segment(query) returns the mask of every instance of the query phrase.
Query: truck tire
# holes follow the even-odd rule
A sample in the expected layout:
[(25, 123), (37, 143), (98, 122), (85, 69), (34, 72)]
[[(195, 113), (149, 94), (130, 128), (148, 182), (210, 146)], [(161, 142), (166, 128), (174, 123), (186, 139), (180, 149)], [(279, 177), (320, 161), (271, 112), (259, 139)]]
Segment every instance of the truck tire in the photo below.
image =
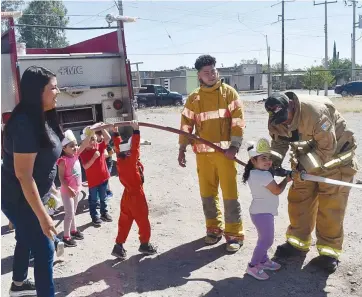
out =
[(142, 109), (147, 107), (148, 106), (144, 103), (142, 102), (138, 104), (138, 109)]
[(343, 96), (341, 97), (345, 97), (349, 95), (347, 91), (342, 91), (341, 95)]
[(177, 100), (176, 102), (175, 100), (175, 106), (182, 106), (182, 101), (181, 100)]

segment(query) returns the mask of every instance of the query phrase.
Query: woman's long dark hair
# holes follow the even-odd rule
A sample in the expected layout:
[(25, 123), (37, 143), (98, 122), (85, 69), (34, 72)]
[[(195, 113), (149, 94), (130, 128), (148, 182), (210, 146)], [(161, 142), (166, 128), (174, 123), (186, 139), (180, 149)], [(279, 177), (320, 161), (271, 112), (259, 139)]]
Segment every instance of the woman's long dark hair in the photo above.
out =
[(22, 114), (27, 115), (34, 126), (34, 130), (38, 133), (38, 140), (40, 144), (40, 147), (52, 147), (53, 145), (46, 130), (45, 122), (47, 121), (55, 129), (58, 136), (61, 136), (62, 132), (59, 126), (55, 109), (45, 112), (44, 113), (43, 106), (42, 95), (45, 87), (49, 82), (52, 77), (57, 77), (54, 73), (47, 69), (39, 66), (31, 66), (25, 70), (20, 81), (20, 100), (18, 104), (13, 110), (10, 118), (5, 127), (5, 134), (7, 129), (6, 129), (17, 115)]
[(251, 159), (250, 158), (246, 166), (245, 165), (245, 169), (243, 174), (243, 178), (242, 180), (244, 184), (246, 183), (250, 176), (250, 173), (253, 168), (254, 170), (254, 166)]

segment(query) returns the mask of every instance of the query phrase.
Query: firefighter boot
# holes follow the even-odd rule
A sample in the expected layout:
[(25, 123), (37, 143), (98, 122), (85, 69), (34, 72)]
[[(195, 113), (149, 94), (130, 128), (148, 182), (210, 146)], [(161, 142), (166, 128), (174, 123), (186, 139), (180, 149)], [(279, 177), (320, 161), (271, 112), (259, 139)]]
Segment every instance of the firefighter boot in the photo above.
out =
[(290, 244), (287, 242), (286, 242), (283, 244), (278, 246), (276, 251), (275, 253), (275, 257), (280, 258), (286, 258), (290, 257), (301, 256), (305, 255), (305, 252), (302, 251), (295, 248)]
[(324, 255), (321, 255), (311, 260), (311, 264), (324, 270), (329, 273), (334, 273), (338, 267), (339, 261), (338, 259)]

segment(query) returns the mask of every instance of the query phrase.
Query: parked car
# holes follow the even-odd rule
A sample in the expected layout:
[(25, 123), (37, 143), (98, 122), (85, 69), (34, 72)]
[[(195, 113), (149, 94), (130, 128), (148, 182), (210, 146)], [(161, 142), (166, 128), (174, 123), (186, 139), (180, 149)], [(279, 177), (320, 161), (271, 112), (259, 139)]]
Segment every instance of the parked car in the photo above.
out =
[(351, 82), (341, 85), (337, 85), (334, 90), (336, 94), (340, 94), (343, 96), (347, 96), (362, 95), (362, 81), (353, 81), (355, 82)]
[(183, 104), (183, 99), (182, 95), (176, 92), (171, 92), (162, 86), (160, 85), (149, 84), (145, 85), (142, 85), (139, 91), (135, 96), (137, 99), (138, 108), (143, 108), (153, 106), (165, 106), (169, 105), (182, 106)]

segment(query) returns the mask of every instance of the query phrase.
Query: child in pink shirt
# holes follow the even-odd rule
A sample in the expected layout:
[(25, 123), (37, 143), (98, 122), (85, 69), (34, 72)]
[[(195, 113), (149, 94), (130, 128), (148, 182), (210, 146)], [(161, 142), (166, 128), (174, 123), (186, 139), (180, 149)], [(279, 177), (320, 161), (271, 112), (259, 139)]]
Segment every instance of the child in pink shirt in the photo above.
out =
[(75, 215), (78, 204), (78, 200), (82, 183), (81, 166), (78, 158), (81, 153), (89, 143), (90, 137), (87, 137), (82, 143), (79, 148), (75, 137), (71, 129), (64, 132), (64, 138), (62, 142), (63, 149), (62, 154), (57, 163), (59, 172), (59, 177), (61, 184), (60, 192), (63, 202), (65, 215), (64, 220), (64, 232), (63, 241), (65, 246), (70, 247), (78, 246), (75, 240), (81, 240), (85, 238), (82, 233), (78, 231), (76, 226)]

